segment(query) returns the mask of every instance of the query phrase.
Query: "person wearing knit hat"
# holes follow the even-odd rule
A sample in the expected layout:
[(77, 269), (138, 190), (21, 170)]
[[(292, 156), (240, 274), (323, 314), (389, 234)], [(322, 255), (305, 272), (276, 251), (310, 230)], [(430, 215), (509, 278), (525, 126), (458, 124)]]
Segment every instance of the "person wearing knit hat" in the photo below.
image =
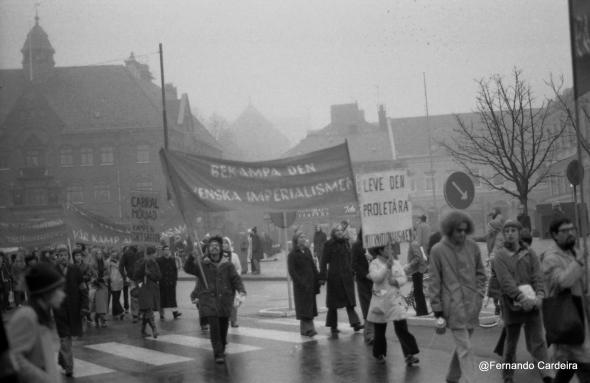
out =
[(38, 382), (57, 383), (62, 381), (56, 362), (56, 351), (59, 347), (54, 321), (51, 312), (59, 307), (65, 298), (65, 294), (63, 290), (64, 279), (54, 267), (48, 264), (39, 264), (32, 267), (26, 275), (25, 279), (30, 298), (28, 305), (19, 308), (10, 319), (7, 326), (7, 331), (12, 354), (17, 365), (19, 378), (21, 382)]
[[(536, 361), (544, 361), (549, 360), (540, 309), (542, 300), (545, 296), (545, 288), (539, 259), (532, 249), (521, 241), (521, 232), (522, 226), (517, 220), (507, 220), (503, 226), (504, 246), (497, 251), (492, 263), (492, 268), (499, 283), (501, 304), (506, 336), (503, 351), (503, 358), (506, 366), (512, 366), (516, 360), (516, 352), (521, 329), (524, 325), (527, 349)], [(503, 374), (504, 382), (513, 382), (514, 368), (503, 368)], [(539, 369), (545, 383), (553, 381), (553, 372), (545, 369)]]

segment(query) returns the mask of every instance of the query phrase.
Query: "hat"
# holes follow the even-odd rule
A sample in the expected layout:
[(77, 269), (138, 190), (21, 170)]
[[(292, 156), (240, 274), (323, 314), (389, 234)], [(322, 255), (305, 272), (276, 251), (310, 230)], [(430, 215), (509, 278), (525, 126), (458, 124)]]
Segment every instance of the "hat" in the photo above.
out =
[(26, 282), (30, 295), (37, 295), (49, 292), (64, 284), (65, 281), (61, 274), (57, 271), (55, 267), (46, 263), (40, 263), (40, 264), (33, 266), (26, 275)]
[(506, 220), (503, 226), (503, 230), (509, 227), (513, 227), (519, 230), (519, 232), (522, 228), (522, 225), (518, 221), (510, 219), (508, 220)]
[(56, 247), (56, 251), (68, 251), (68, 247), (64, 244), (58, 244)]

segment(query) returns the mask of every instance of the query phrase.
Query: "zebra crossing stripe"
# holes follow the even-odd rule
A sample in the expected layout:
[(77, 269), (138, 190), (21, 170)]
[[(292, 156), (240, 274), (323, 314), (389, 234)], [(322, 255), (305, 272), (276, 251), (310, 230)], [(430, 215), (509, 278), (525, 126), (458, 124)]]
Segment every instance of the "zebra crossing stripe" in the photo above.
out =
[(153, 350), (115, 342), (108, 342), (99, 344), (87, 345), (85, 347), (102, 352), (152, 365), (158, 366), (190, 361), (193, 359), (176, 355)]
[(104, 374), (108, 373), (117, 372), (116, 371), (99, 365), (75, 358), (74, 359), (74, 378), (78, 378), (83, 377)]
[(237, 328), (232, 328), (229, 335), (235, 335), (259, 338), (262, 339), (300, 344), (308, 342), (327, 339), (327, 336), (321, 335), (316, 335), (314, 338), (304, 337), (299, 334), (294, 332), (280, 331), (276, 330), (241, 327)]
[[(161, 336), (156, 339), (151, 339), (158, 342), (162, 342), (189, 347), (209, 350), (212, 351), (212, 347), (209, 339), (175, 334)], [(234, 343), (229, 343), (227, 346), (227, 354), (234, 354), (251, 351), (260, 350), (260, 347), (251, 346), (242, 344)]]
[[(290, 319), (280, 318), (278, 319), (260, 319), (257, 321), (263, 323), (276, 324), (292, 326), (299, 326), (301, 321), (294, 319)], [(341, 330), (344, 329), (350, 329), (350, 324), (345, 322), (339, 322), (337, 327)], [(325, 320), (319, 320), (315, 322), (316, 328), (319, 325), (323, 327), (325, 323)]]

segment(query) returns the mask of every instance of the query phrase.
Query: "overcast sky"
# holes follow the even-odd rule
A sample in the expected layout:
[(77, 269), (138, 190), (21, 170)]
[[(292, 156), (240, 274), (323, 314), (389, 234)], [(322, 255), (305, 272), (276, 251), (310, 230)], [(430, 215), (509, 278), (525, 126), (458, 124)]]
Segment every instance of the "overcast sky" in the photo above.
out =
[[(101, 64), (122, 64), (132, 51), (148, 64), (159, 82), (158, 42), (164, 44), (166, 81), (173, 82), (181, 93), (188, 93), (192, 106), (206, 117), (215, 112), (232, 121), (250, 102), (270, 119), (308, 116), (311, 128), (318, 129), (329, 123), (330, 105), (357, 101), (370, 121), (376, 121), (377, 104), (384, 104), (391, 117), (424, 115), (425, 107), (422, 72), (426, 73), (430, 114), (442, 114), (473, 111), (476, 88), (475, 80), (496, 73), (508, 75), (514, 66), (521, 68), (540, 99), (550, 94), (544, 84), (551, 74), (565, 76), (567, 86), (571, 84), (567, 0), (505, 0), (499, 1), (451, 0), (184, 0), (0, 0), (0, 68), (21, 68), (20, 50), (34, 21), (35, 2), (39, 2), (40, 22), (56, 51), (55, 60), (58, 67)], [(303, 126), (294, 136), (302, 137), (307, 127)]]

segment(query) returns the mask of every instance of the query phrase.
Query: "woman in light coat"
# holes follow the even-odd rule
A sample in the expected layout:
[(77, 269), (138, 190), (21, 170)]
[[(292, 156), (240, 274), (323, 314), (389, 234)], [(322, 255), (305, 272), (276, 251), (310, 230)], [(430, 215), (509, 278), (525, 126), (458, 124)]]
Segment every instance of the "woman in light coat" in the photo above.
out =
[(90, 311), (95, 314), (94, 319), (96, 327), (107, 327), (105, 316), (108, 311), (108, 283), (109, 279), (108, 264), (105, 260), (103, 250), (99, 248), (94, 248), (92, 254), (90, 268), (91, 272), (90, 287)]
[[(223, 253), (234, 266), (239, 276), (242, 274), (242, 269), (239, 257), (237, 253), (235, 253), (232, 242), (229, 237), (223, 237)], [(230, 317), (230, 323), (231, 327), (235, 328), (239, 327), (237, 320), (237, 315), (238, 305), (234, 304)]]
[(124, 317), (124, 310), (121, 304), (120, 300), (121, 296), (121, 292), (124, 286), (124, 282), (123, 278), (119, 269), (119, 253), (115, 250), (113, 250), (110, 257), (108, 274), (109, 278), (110, 294), (112, 298), (111, 308), (112, 316), (113, 318), (122, 320)]
[(387, 351), (386, 329), (388, 321), (393, 321), (395, 332), (400, 342), (407, 366), (420, 362), (416, 356), (419, 352), (415, 337), (409, 332), (406, 317), (406, 306), (398, 288), (407, 282), (407, 278), (404, 271), (398, 260), (394, 258), (390, 245), (368, 249), (375, 259), (370, 263), (368, 278), (373, 281), (373, 292), (369, 308), (367, 320), (374, 323), (374, 332), (373, 355), (381, 363), (385, 362)]

